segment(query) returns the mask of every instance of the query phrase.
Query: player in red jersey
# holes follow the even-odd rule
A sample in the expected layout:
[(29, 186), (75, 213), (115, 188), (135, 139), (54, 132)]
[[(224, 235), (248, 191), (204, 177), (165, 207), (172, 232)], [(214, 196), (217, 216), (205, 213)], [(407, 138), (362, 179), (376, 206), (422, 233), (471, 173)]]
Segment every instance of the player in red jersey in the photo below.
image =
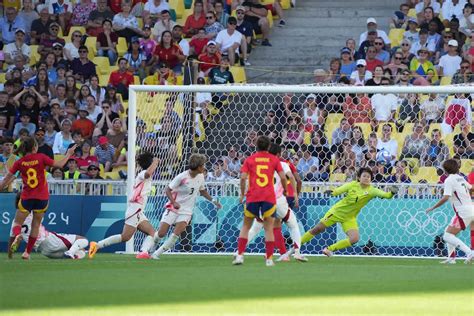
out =
[[(240, 204), (246, 197), (246, 203), (244, 211), (244, 222), (238, 240), (238, 252), (233, 262), (234, 266), (243, 264), (243, 254), (245, 251), (248, 240), (248, 233), (256, 217), (260, 218), (263, 222), (265, 233), (266, 259), (266, 266), (274, 266), (272, 258), (274, 250), (274, 240), (273, 231), (274, 215), (276, 208), (276, 198), (274, 188), (274, 172), (276, 171), (282, 183), (286, 183), (286, 177), (278, 158), (268, 152), (271, 143), (269, 138), (265, 136), (259, 136), (257, 140), (257, 152), (246, 159), (241, 169), (240, 185), (241, 189)], [(246, 194), (246, 189), (247, 181), (249, 181), (249, 189)], [(283, 194), (286, 195), (286, 185), (283, 188)]]
[(27, 137), (22, 143), (19, 148), (19, 152), (23, 157), (15, 162), (5, 177), (0, 183), (0, 191), (9, 185), (14, 179), (14, 173), (20, 172), (23, 184), (21, 195), (14, 221), (12, 229), (13, 237), (12, 248), (13, 252), (17, 250), (18, 245), (21, 241), (20, 237), (21, 231), (21, 227), (30, 212), (33, 212), (32, 226), (26, 249), (22, 256), (23, 259), (28, 259), (37, 239), (41, 222), (48, 206), (49, 196), (49, 191), (46, 179), (46, 166), (62, 168), (74, 153), (76, 145), (72, 146), (67, 152), (63, 159), (59, 161), (55, 161), (44, 154), (38, 153), (38, 145), (35, 139), (31, 137)]

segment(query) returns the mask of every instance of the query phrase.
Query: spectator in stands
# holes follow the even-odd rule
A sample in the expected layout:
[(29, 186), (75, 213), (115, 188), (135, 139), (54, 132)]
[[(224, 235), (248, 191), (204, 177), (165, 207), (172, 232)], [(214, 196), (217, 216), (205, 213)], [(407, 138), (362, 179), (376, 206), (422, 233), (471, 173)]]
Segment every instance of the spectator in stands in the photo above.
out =
[(419, 32), (419, 40), (415, 42), (413, 42), (410, 52), (414, 54), (418, 54), (418, 58), (419, 57), (419, 53), (418, 52), (423, 48), (428, 50), (431, 55), (435, 53), (436, 50), (435, 43), (428, 41), (428, 31), (422, 28)]
[(98, 140), (98, 145), (95, 150), (95, 155), (97, 158), (99, 163), (104, 166), (104, 171), (108, 173), (111, 169), (111, 165), (112, 165), (115, 152), (115, 149), (113, 145), (109, 144), (107, 137), (103, 136), (101, 136)]
[[(395, 114), (398, 107), (398, 102), (397, 98), (394, 94), (388, 93), (390, 94), (386, 94), (376, 93), (371, 98), (371, 103), (372, 109), (374, 116), (374, 120), (372, 124), (375, 128), (379, 123), (384, 122), (389, 122), (394, 120)], [(386, 78), (382, 78), (381, 85), (390, 85), (391, 83), (390, 79)]]
[(325, 82), (334, 83), (338, 83), (339, 80), (341, 76), (340, 74), (341, 62), (339, 58), (332, 58), (329, 65), (330, 65), (329, 69), (325, 77)]
[(462, 59), (458, 54), (458, 42), (455, 40), (450, 40), (448, 43), (449, 48), (448, 53), (440, 58), (439, 63), (439, 77), (447, 76), (451, 77), (459, 70)]
[(311, 143), (308, 148), (312, 156), (318, 158), (320, 166), (319, 169), (322, 172), (327, 172), (329, 175), (329, 169), (331, 161), (331, 153), (330, 149), (327, 144), (327, 141), (324, 135), (323, 130), (317, 128), (312, 134), (311, 139)]
[(396, 123), (397, 128), (399, 132), (403, 131), (406, 123), (413, 123), (419, 120), (420, 114), (420, 106), (418, 98), (418, 94), (412, 93), (405, 96), (402, 101), (399, 110), (398, 119)]
[(75, 158), (72, 157), (67, 161), (66, 166), (64, 173), (64, 180), (76, 180), (83, 179), (83, 178), (82, 174), (78, 168), (77, 162)]
[(99, 107), (97, 105), (95, 98), (91, 95), (90, 95), (86, 97), (86, 108), (88, 112), (87, 118), (93, 122), (95, 123), (99, 114), (102, 113), (102, 109)]
[(210, 40), (215, 40), (218, 33), (224, 29), (224, 26), (217, 21), (216, 16), (214, 12), (210, 11), (206, 13), (206, 23), (204, 27), (206, 33), (206, 37)]
[(100, 104), (105, 98), (105, 94), (106, 92), (104, 88), (99, 85), (99, 78), (97, 75), (91, 77), (89, 85), (88, 85), (90, 89), (90, 94), (95, 97), (96, 101)]
[(147, 62), (147, 58), (145, 54), (140, 47), (140, 41), (137, 37), (133, 37), (128, 52), (122, 57), (127, 60), (128, 66), (128, 71), (134, 75), (139, 77), (141, 83), (145, 79), (146, 75), (146, 70), (145, 70)]
[(117, 58), (117, 49), (116, 47), (118, 43), (118, 37), (117, 33), (113, 32), (112, 25), (112, 21), (108, 19), (105, 19), (102, 24), (103, 32), (98, 35), (97, 40), (97, 56), (104, 56), (109, 58), (109, 62), (111, 66), (115, 65)]
[(420, 26), (421, 30), (422, 29), (428, 30), (429, 26), (430, 21), (435, 21), (438, 25), (438, 29), (439, 31), (443, 31), (445, 29), (444, 25), (439, 18), (434, 12), (433, 8), (431, 7), (426, 7), (423, 11), (423, 16), (420, 15), (419, 18), (422, 22)]
[(424, 150), (430, 145), (429, 139), (425, 136), (424, 131), (424, 127), (421, 122), (415, 123), (413, 132), (411, 135), (407, 135), (404, 141), (400, 158), (402, 159), (407, 158), (415, 158), (420, 159), (422, 155)]
[(471, 71), (471, 66), (469, 61), (467, 60), (463, 60), (460, 65), (460, 66), (459, 70), (455, 73), (452, 80), (452, 84), (473, 83), (474, 81), (474, 76)]
[(223, 162), (223, 168), (224, 170), (230, 177), (235, 178), (239, 177), (242, 162), (241, 161), (241, 154), (238, 150), (236, 146), (230, 146), (227, 151), (227, 155), (222, 157), (221, 159)]
[(424, 148), (423, 152), (420, 158), (420, 166), (432, 166), (437, 168), (441, 168), (442, 163), (450, 156), (448, 147), (444, 143), (442, 139), (441, 132), (439, 129), (433, 129), (431, 133), (432, 138), (428, 146)]
[(376, 48), (373, 46), (369, 46), (367, 49), (366, 56), (366, 60), (365, 58), (366, 63), (366, 67), (367, 71), (373, 72), (374, 71), (376, 66), (383, 66), (383, 62), (380, 60), (376, 58), (377, 52)]
[(186, 58), (183, 53), (179, 45), (174, 42), (171, 32), (167, 31), (164, 31), (161, 37), (160, 43), (156, 46), (151, 63), (152, 65), (158, 61), (164, 62), (172, 69), (175, 74), (182, 74), (182, 64)]
[(234, 83), (234, 79), (232, 74), (229, 70), (230, 62), (228, 57), (224, 55), (221, 59), (221, 64), (217, 67), (212, 68), (209, 73), (209, 80), (210, 84), (223, 84)]
[(390, 155), (390, 159), (389, 163), (393, 166), (397, 158), (398, 152), (398, 144), (396, 140), (391, 138), (392, 134), (392, 127), (391, 125), (386, 123), (382, 127), (382, 138), (377, 140), (377, 151), (385, 151)]
[(40, 9), (39, 10), (39, 18), (33, 21), (32, 26), (31, 24), (30, 43), (32, 45), (37, 45), (41, 42), (40, 41), (43, 34), (49, 34), (49, 31), (50, 25), (53, 21), (50, 18), (48, 7), (45, 5)]
[(456, 18), (452, 18), (449, 24), (450, 31), (453, 35), (453, 39), (455, 39), (461, 47), (465, 44), (466, 39), (466, 35), (459, 30), (459, 20)]
[(408, 28), (405, 32), (403, 36), (403, 39), (410, 41), (412, 43), (418, 42), (419, 40), (419, 30), (418, 32), (419, 27), (418, 23), (416, 19), (417, 18), (409, 18), (408, 21)]
[(19, 18), (17, 10), (15, 7), (7, 7), (5, 10), (5, 18), (0, 18), (0, 28), (2, 35), (2, 40), (3, 44), (7, 44), (15, 42), (15, 34), (16, 30), (21, 29), (25, 30), (25, 21)]
[(128, 61), (124, 58), (120, 58), (118, 62), (118, 69), (110, 73), (109, 84), (115, 88), (117, 92), (121, 94), (124, 100), (128, 100), (128, 87), (134, 83), (133, 75), (128, 69)]
[(368, 18), (367, 21), (367, 31), (361, 34), (359, 39), (359, 43), (362, 44), (367, 38), (368, 32), (371, 31), (375, 30), (377, 33), (377, 37), (381, 37), (386, 45), (387, 45), (387, 48), (390, 48), (391, 42), (386, 33), (382, 30), (377, 29), (377, 23), (375, 19), (376, 18)]
[(408, 165), (406, 161), (400, 160), (395, 163), (395, 173), (393, 174), (388, 176), (385, 181), (387, 183), (411, 183), (411, 179), (409, 177), (407, 173), (407, 169)]
[(352, 58), (351, 57), (351, 52), (350, 48), (346, 47), (345, 47), (340, 50), (341, 55), (341, 58), (340, 75), (349, 78), (351, 75), (356, 69), (356, 64)]
[(316, 94), (309, 94), (306, 98), (305, 102), (304, 102), (302, 111), (299, 116), (303, 118), (303, 122), (305, 126), (305, 130), (311, 132), (315, 129), (323, 127), (325, 123), (325, 119), (327, 115), (323, 109), (318, 108), (318, 104), (316, 102)]
[(423, 15), (426, 8), (431, 8), (433, 11), (435, 16), (438, 16), (440, 12), (441, 6), (436, 0), (423, 0), (418, 2), (415, 6), (415, 11), (417, 15), (420, 19), (424, 19)]
[(116, 88), (110, 85), (106, 87), (106, 95), (104, 99), (104, 102), (106, 99), (110, 103), (112, 111), (116, 113), (121, 113), (121, 114), (125, 113), (125, 111), (121, 98), (118, 97)]
[(463, 33), (468, 37), (471, 36), (472, 31), (474, 28), (474, 22), (473, 5), (470, 3), (466, 3), (463, 10), (463, 16), (459, 18), (459, 30)]
[(29, 113), (28, 112), (24, 112), (20, 114), (20, 120), (17, 124), (16, 122), (13, 132), (13, 136), (15, 139), (19, 137), (19, 132), (22, 128), (27, 130), (29, 135), (32, 136), (34, 135), (36, 129), (36, 125), (35, 124), (30, 122), (31, 121), (31, 117)]
[(357, 55), (358, 55), (359, 59), (364, 59), (366, 58), (366, 54), (369, 47), (374, 46), (375, 39), (377, 38), (377, 33), (375, 30), (371, 30), (369, 31), (368, 32), (367, 39), (362, 43), (360, 44)]
[(64, 0), (56, 0), (58, 1), (53, 1), (49, 2), (49, 13), (54, 20), (59, 23), (62, 29), (62, 30), (66, 30), (68, 28), (71, 21), (73, 10), (73, 6), (70, 1)]
[(83, 45), (78, 48), (79, 58), (75, 58), (71, 63), (71, 69), (76, 79), (82, 82), (88, 82), (92, 76), (97, 74), (96, 71), (96, 66), (93, 62), (89, 60), (88, 55), (88, 48)]
[[(96, 137), (108, 135), (107, 134), (108, 131), (113, 129), (113, 123), (115, 119), (119, 118), (118, 114), (112, 111), (110, 103), (107, 101), (103, 101), (101, 105), (102, 112), (98, 114), (97, 118), (94, 132), (93, 136)], [(119, 134), (118, 130), (113, 134)], [(121, 143), (119, 142), (115, 142), (116, 144)], [(120, 125), (119, 127), (121, 127), (121, 123)]]
[(364, 154), (368, 149), (368, 147), (365, 141), (363, 133), (361, 127), (356, 125), (352, 127), (352, 136), (351, 140), (352, 150), (354, 152), (355, 156), (355, 165), (360, 166), (364, 158)]
[(367, 86), (377, 86), (381, 85), (381, 82), (382, 78), (386, 78), (384, 76), (384, 69), (382, 65), (377, 65), (372, 72), (373, 75), (371, 79), (367, 80), (365, 84)]
[(72, 35), (71, 36), (71, 42), (67, 43), (64, 48), (64, 55), (68, 61), (72, 62), (75, 58), (79, 58), (79, 48), (82, 44), (82, 35), (80, 31), (73, 31)]
[(250, 1), (245, 1), (241, 4), (245, 9), (245, 20), (251, 23), (254, 31), (257, 35), (262, 35), (262, 39), (261, 46), (272, 46), (269, 40), (270, 26), (269, 22), (267, 18), (268, 14), (268, 9), (257, 0), (248, 0)]
[[(403, 74), (405, 72), (409, 75), (410, 73), (406, 64), (402, 63), (403, 59), (403, 55), (400, 51), (396, 51), (393, 56), (392, 61), (390, 64), (386, 66), (386, 70), (387, 69), (391, 70), (392, 76), (391, 80), (392, 79), (397, 83), (400, 81)], [(408, 81), (408, 78), (404, 78), (403, 77), (404, 81)]]
[(444, 100), (437, 94), (433, 94), (435, 93), (429, 95), (428, 99), (424, 101), (420, 104), (421, 116), (421, 120), (424, 121), (427, 126), (433, 123), (441, 123), (443, 117), (443, 113), (445, 106)]
[[(8, 118), (6, 114), (0, 113), (0, 139), (7, 136), (11, 136), (11, 134), (9, 130), (6, 128), (8, 128), (7, 121), (8, 123)], [(1, 151), (1, 147), (0, 149)]]
[(410, 52), (411, 50), (411, 42), (408, 40), (404, 39), (401, 43), (401, 48), (400, 52), (402, 55), (402, 63), (408, 65), (410, 65), (411, 60), (416, 56)]
[(280, 131), (282, 130), (277, 128), (278, 121), (273, 110), (269, 110), (271, 111), (267, 111), (262, 124), (259, 130), (259, 135), (264, 135), (270, 138), (273, 142), (278, 143), (280, 142)]
[(340, 126), (333, 131), (332, 132), (331, 151), (336, 152), (344, 139), (351, 139), (352, 135), (352, 130), (351, 126), (346, 118), (342, 118), (340, 122)]
[(430, 54), (428, 48), (423, 47), (418, 50), (418, 57), (411, 60), (410, 65), (410, 71), (412, 72), (413, 82), (414, 85), (430, 85), (438, 81), (438, 77), (436, 69), (432, 63), (428, 58)]
[(227, 25), (228, 19), (230, 16), (225, 10), (223, 0), (216, 0), (214, 4), (214, 10), (216, 14), (217, 21), (222, 25)]
[(224, 162), (220, 159), (213, 164), (212, 171), (207, 174), (206, 181), (224, 181), (230, 178), (230, 176), (225, 172), (224, 167)]
[(85, 139), (89, 139), (92, 137), (95, 126), (93, 122), (89, 119), (86, 117), (90, 114), (89, 113), (87, 109), (87, 106), (80, 106), (79, 109), (78, 114), (79, 112), (79, 118), (72, 123), (72, 130), (73, 132), (77, 131), (81, 133), (82, 137)]
[(206, 21), (206, 17), (207, 9), (203, 5), (203, 0), (195, 0), (193, 10), (193, 14), (187, 17), (183, 30), (186, 37), (191, 37), (197, 34), (198, 30), (205, 27)]
[(91, 144), (90, 140), (85, 140), (82, 144), (80, 148), (76, 150), (75, 158), (77, 162), (78, 167), (82, 173), (88, 170), (88, 168), (92, 165), (96, 167), (97, 167), (98, 163), (98, 160), (96, 156), (92, 155), (91, 154)]
[(75, 26), (82, 26), (87, 25), (88, 19), (92, 11), (96, 10), (97, 9), (97, 5), (96, 3), (91, 1), (92, 0), (80, 0), (75, 6), (73, 10), (72, 15), (71, 24)]
[(53, 150), (54, 154), (59, 154), (64, 155), (69, 147), (69, 145), (74, 143), (71, 132), (72, 122), (68, 119), (64, 119), (61, 123), (61, 128), (60, 132), (56, 133), (53, 145)]
[(14, 64), (14, 59), (18, 56), (23, 56), (28, 63), (29, 59), (30, 53), (30, 48), (25, 42), (25, 38), (26, 34), (24, 29), (19, 28), (15, 32), (15, 40), (11, 43), (4, 46), (4, 54), (6, 65), (10, 65)]
[(60, 168), (55, 168), (57, 167), (53, 168), (52, 167), (51, 174), (53, 179), (56, 180), (64, 180), (64, 173), (62, 169)]
[(228, 22), (227, 29), (220, 31), (217, 36), (215, 41), (217, 45), (218, 50), (224, 55), (228, 55), (230, 64), (232, 67), (240, 58), (239, 54), (243, 55), (242, 56), (243, 64), (248, 65), (247, 56), (247, 43), (246, 39), (240, 32), (236, 31), (236, 26), (237, 20), (233, 17), (229, 17)]
[(288, 119), (287, 126), (282, 131), (282, 142), (286, 148), (291, 148), (297, 151), (299, 147), (303, 142), (304, 138), (304, 126), (301, 121), (301, 117), (296, 114), (292, 114)]
[(117, 149), (124, 140), (125, 140), (126, 136), (126, 130), (125, 130), (121, 119), (117, 117), (117, 118), (113, 119), (112, 123), (112, 127), (107, 130), (106, 136), (108, 139), (110, 144), (111, 144)]
[[(142, 13), (143, 21), (145, 24), (152, 25), (157, 22), (157, 21), (160, 17), (161, 13), (163, 10), (167, 10), (169, 12), (170, 8), (169, 4), (164, 0), (148, 0), (145, 5)], [(123, 7), (123, 2), (122, 4), (122, 9)], [(202, 2), (201, 5), (202, 7)]]
[(39, 18), (39, 16), (33, 5), (32, 0), (23, 0), (23, 5), (20, 12), (18, 14), (18, 18), (21, 19), (24, 23), (25, 30), (26, 32), (27, 38), (26, 42), (30, 44), (30, 35), (32, 23), (35, 20)]
[(0, 114), (4, 114), (7, 118), (7, 130), (11, 132), (13, 131), (15, 120), (15, 106), (11, 103), (8, 102), (9, 97), (6, 91), (0, 91)]
[(399, 11), (395, 11), (394, 15), (391, 17), (390, 22), (390, 29), (394, 28), (401, 29), (399, 28), (406, 29), (406, 26), (408, 17), (408, 13), (410, 8), (406, 3), (402, 3), (399, 8)]
[[(82, 85), (78, 96), (76, 101), (76, 105), (79, 109), (82, 105), (83, 106), (87, 105), (88, 102), (87, 97), (91, 95), (91, 91), (89, 86), (84, 84), (85, 85)], [(94, 96), (94, 101), (96, 101), (95, 97)]]
[(449, 102), (447, 105), (443, 122), (442, 121), (441, 127), (443, 135), (446, 135), (452, 133), (456, 125), (460, 123), (464, 118), (468, 122), (472, 122), (472, 112), (470, 104), (470, 100), (463, 94), (456, 94)]
[(155, 72), (152, 76), (148, 76), (144, 81), (145, 84), (154, 85), (173, 85), (177, 84), (177, 79), (175, 74), (165, 62), (160, 62), (162, 63), (159, 63)]
[(352, 148), (351, 141), (346, 138), (342, 140), (340, 145), (335, 153), (335, 163), (336, 161), (334, 173), (345, 173), (348, 168), (355, 168), (356, 156)]
[(140, 38), (140, 48), (144, 53), (147, 59), (147, 66), (151, 66), (152, 56), (153, 58), (153, 53), (155, 49), (158, 44), (152, 37), (151, 28), (149, 25), (144, 25), (142, 38)]
[[(236, 9), (236, 13), (237, 23), (236, 30), (242, 34), (245, 38), (247, 43), (247, 54), (250, 54), (252, 46), (251, 43), (253, 35), (253, 26), (249, 21), (245, 20), (245, 7), (239, 5)], [(228, 21), (228, 18), (226, 18), (226, 21)], [(228, 25), (226, 24), (228, 23), (224, 24), (222, 25)]]
[(381, 37), (377, 37), (374, 41), (374, 46), (376, 50), (376, 54), (375, 58), (383, 62), (384, 65), (387, 65), (390, 61), (390, 54), (383, 48), (385, 47), (383, 39)]
[(173, 27), (177, 25), (177, 23), (171, 19), (170, 12), (167, 10), (163, 10), (160, 15), (153, 27), (152, 32), (153, 38), (158, 42), (160, 42), (162, 33), (165, 31), (167, 31), (171, 32), (173, 29)]
[(190, 52), (190, 48), (188, 40), (184, 39), (183, 36), (183, 30), (182, 26), (178, 25), (175, 25), (172, 30), (172, 37), (175, 42), (179, 45), (183, 53), (183, 54), (186, 58), (188, 57)]
[(466, 119), (462, 119), (460, 123), (461, 132), (454, 136), (454, 153), (459, 156), (463, 159), (474, 159), (474, 134), (472, 131), (472, 119), (470, 124)]
[(454, 0), (450, 0), (452, 1), (445, 1), (442, 6), (441, 11), (441, 13), (444, 19), (443, 24), (448, 25), (450, 20), (454, 17), (458, 19), (462, 17), (463, 15), (463, 9), (466, 1)]
[(348, 121), (352, 127), (355, 123), (370, 123), (371, 119), (371, 110), (372, 110), (370, 98), (363, 94), (358, 94), (354, 96), (348, 95), (343, 105), (343, 112), (345, 117)]
[(357, 86), (361, 85), (365, 85), (365, 82), (372, 78), (372, 74), (371, 72), (367, 70), (367, 63), (364, 59), (359, 59), (356, 64), (357, 70), (353, 72), (352, 73), (350, 77), (351, 83), (352, 84)]
[(302, 145), (301, 148), (302, 156), (297, 165), (296, 165), (298, 173), (299, 173), (303, 181), (323, 181), (328, 178), (328, 174), (319, 172), (320, 163), (317, 157), (312, 156), (307, 145)]
[[(104, 180), (100, 175), (100, 173), (99, 168), (94, 164), (92, 164), (87, 167), (87, 172), (84, 174), (82, 176), (83, 179), (96, 180)], [(87, 187), (87, 183), (86, 186), (86, 191), (88, 191), (87, 188), (91, 189), (89, 188), (91, 187)], [(101, 190), (98, 191), (101, 192)]]
[[(116, 33), (121, 37), (125, 37), (128, 43), (131, 43), (131, 38), (135, 36), (139, 36), (144, 35), (142, 31), (139, 27), (136, 17), (130, 14), (131, 6), (131, 2), (128, 0), (124, 0), (122, 3), (122, 11), (114, 16), (113, 21), (113, 28)], [(149, 0), (152, 1), (161, 1), (159, 0)]]
[[(199, 57), (199, 55), (203, 53), (205, 54), (206, 52), (206, 45), (207, 45), (209, 41), (206, 37), (206, 33), (205, 29), (200, 29), (197, 34), (193, 37), (189, 43), (190, 53), (189, 51), (189, 56), (195, 57)], [(198, 64), (195, 64), (195, 68), (197, 71)], [(215, 43), (215, 40), (211, 42)]]
[(435, 49), (437, 49), (442, 45), (443, 41), (443, 37), (438, 29), (438, 25), (435, 21), (431, 21), (428, 26), (428, 42), (430, 42), (434, 43)]
[(44, 34), (41, 38), (39, 43), (38, 52), (41, 56), (44, 59), (48, 53), (52, 52), (54, 44), (58, 43), (62, 45), (64, 47), (65, 43), (64, 39), (58, 37), (59, 31), (59, 27), (60, 27), (58, 23), (54, 22), (50, 24), (49, 31), (49, 36), (48, 34)]
[(107, 0), (97, 0), (97, 8), (91, 12), (88, 18), (86, 29), (89, 36), (97, 37), (101, 33), (103, 32), (102, 25), (105, 19), (113, 20), (115, 14), (108, 8), (107, 4)]

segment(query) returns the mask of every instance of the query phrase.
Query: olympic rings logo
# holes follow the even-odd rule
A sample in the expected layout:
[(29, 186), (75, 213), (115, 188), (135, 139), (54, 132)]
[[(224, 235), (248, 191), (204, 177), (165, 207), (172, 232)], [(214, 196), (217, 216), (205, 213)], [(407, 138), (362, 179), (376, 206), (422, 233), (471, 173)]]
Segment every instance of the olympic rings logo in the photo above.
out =
[(441, 229), (447, 224), (448, 220), (447, 215), (440, 211), (428, 215), (424, 212), (418, 212), (413, 214), (403, 209), (397, 216), (396, 220), (399, 226), (404, 229), (407, 234), (414, 236), (422, 234), (433, 236), (439, 234)]

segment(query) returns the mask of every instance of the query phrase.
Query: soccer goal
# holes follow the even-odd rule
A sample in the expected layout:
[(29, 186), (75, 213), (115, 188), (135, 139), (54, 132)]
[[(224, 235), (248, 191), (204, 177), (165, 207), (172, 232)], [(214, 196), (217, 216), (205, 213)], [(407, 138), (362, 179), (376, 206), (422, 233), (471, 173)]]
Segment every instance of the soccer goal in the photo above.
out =
[[(136, 173), (135, 158), (139, 151), (150, 151), (161, 160), (154, 179), (154, 187), (145, 211), (150, 222), (157, 228), (167, 200), (163, 190), (173, 177), (185, 169), (190, 155), (194, 152), (205, 154), (208, 158), (206, 179), (208, 191), (224, 206), (219, 212), (207, 201), (200, 199), (195, 208), (191, 224), (172, 251), (179, 253), (230, 253), (234, 251), (242, 220), (243, 206), (239, 204), (239, 171), (242, 159), (253, 152), (257, 135), (265, 134), (282, 145), (284, 158), (293, 161), (304, 180), (300, 197), (300, 207), (295, 211), (302, 233), (312, 227), (338, 199), (324, 195), (326, 190), (354, 179), (357, 168), (364, 166), (370, 167), (376, 175), (374, 185), (385, 189), (389, 186), (398, 186), (400, 190), (395, 198), (388, 200), (374, 200), (363, 209), (358, 218), (361, 239), (356, 246), (340, 253), (349, 255), (418, 256), (426, 257), (441, 256), (447, 252), (441, 236), (454, 213), (447, 204), (428, 216), (423, 211), (442, 196), (442, 189), (437, 183), (443, 176), (441, 162), (448, 157), (458, 156), (462, 172), (468, 174), (472, 169), (472, 163), (458, 146), (456, 135), (472, 128), (472, 99), (474, 86), (439, 86), (419, 87), (383, 86), (373, 87), (335, 86), (261, 85), (130, 86), (128, 140), (128, 190), (132, 187)], [(322, 249), (344, 235), (341, 226), (334, 226), (304, 245), (301, 252), (309, 255), (320, 254)], [(248, 245), (248, 251), (256, 253), (264, 252), (263, 231)], [(144, 236), (139, 234), (127, 244), (127, 253), (138, 251)], [(283, 232), (288, 244), (292, 243), (284, 224)], [(464, 231), (460, 238), (469, 243), (468, 232)]]

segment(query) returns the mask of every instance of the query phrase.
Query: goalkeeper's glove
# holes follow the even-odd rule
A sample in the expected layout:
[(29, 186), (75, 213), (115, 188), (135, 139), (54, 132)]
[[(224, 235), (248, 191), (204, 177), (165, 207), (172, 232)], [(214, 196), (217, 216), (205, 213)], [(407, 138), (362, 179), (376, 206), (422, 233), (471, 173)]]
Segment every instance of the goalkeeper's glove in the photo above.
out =
[(399, 191), (399, 187), (397, 186), (391, 186), (389, 189), (390, 192), (394, 195), (396, 195), (398, 192)]

